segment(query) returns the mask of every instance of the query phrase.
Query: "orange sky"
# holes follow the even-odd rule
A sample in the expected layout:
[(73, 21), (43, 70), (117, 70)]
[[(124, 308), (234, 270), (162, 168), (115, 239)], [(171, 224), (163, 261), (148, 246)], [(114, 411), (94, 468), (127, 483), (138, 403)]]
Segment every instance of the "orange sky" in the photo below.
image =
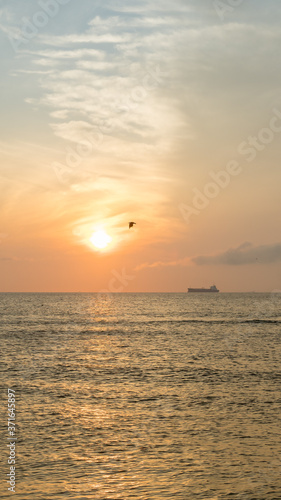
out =
[[(53, 14), (31, 1), (16, 1), (0, 9), (0, 25), (1, 57), (4, 75), (1, 90), (2, 105), (0, 151), (1, 210), (0, 223), (0, 291), (59, 291), (64, 292), (137, 291), (182, 292), (189, 286), (209, 286), (214, 283), (223, 291), (269, 291), (281, 289), (280, 184), (281, 99), (279, 55), (277, 49), (281, 36), (278, 22), (281, 6), (273, 0), (271, 11), (259, 0), (254, 7), (245, 2), (238, 7), (218, 12), (210, 2), (157, 1), (152, 4), (144, 1), (107, 2), (106, 7), (94, 7), (92, 2), (57, 4)], [(90, 240), (97, 230), (104, 230), (112, 240), (105, 249), (97, 249)], [(128, 221), (135, 221), (136, 225), (129, 230)]]

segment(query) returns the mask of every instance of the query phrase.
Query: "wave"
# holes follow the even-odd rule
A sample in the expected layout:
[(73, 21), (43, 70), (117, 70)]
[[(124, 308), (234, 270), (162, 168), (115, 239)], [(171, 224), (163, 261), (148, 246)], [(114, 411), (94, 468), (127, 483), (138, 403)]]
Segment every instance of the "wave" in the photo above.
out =
[[(281, 320), (277, 319), (260, 319), (254, 318), (250, 319), (244, 318), (246, 319), (195, 319), (189, 318), (191, 319), (168, 319), (150, 320), (144, 321), (142, 320), (138, 322), (134, 321), (130, 321), (129, 323), (136, 323), (134, 324), (141, 323), (150, 324), (169, 323), (173, 324), (178, 323), (186, 323), (193, 324), (191, 323), (199, 324), (197, 323), (208, 324), (245, 324), (249, 323), (260, 324), (258, 323), (265, 324), (281, 324)], [(123, 321), (127, 323), (129, 321)]]

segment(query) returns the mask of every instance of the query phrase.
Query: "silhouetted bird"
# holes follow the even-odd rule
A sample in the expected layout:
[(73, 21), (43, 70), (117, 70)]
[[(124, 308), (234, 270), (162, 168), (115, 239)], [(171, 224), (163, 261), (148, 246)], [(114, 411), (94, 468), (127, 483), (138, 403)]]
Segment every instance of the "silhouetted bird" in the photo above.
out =
[(129, 230), (132, 226), (133, 227), (134, 224), (137, 224), (134, 222), (129, 222)]

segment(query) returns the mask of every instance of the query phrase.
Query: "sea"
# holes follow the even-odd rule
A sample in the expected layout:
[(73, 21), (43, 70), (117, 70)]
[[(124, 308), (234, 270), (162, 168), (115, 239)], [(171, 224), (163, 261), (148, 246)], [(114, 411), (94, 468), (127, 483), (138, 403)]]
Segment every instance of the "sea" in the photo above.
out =
[(77, 293), (1, 293), (0, 297), (1, 377), (1, 499), (32, 500), (164, 500), (281, 500), (281, 342), (281, 293), (194, 293), (119, 293), (113, 294)]

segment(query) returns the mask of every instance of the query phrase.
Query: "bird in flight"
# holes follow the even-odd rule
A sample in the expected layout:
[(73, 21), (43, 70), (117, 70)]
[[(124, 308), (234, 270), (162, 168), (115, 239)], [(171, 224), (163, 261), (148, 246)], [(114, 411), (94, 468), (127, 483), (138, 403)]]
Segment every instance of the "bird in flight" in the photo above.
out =
[(136, 223), (134, 222), (129, 222), (129, 229), (133, 227)]

